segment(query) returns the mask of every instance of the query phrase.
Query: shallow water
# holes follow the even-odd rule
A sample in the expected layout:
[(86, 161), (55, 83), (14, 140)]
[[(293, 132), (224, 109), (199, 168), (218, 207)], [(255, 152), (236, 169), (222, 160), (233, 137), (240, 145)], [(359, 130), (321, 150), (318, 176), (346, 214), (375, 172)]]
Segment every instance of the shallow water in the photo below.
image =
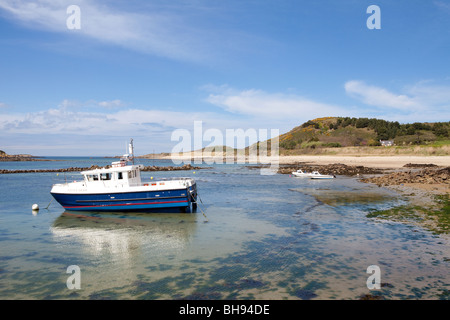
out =
[[(38, 173), (0, 175), (0, 298), (5, 299), (357, 299), (366, 294), (381, 295), (388, 299), (449, 299), (449, 276), (450, 254), (448, 242), (418, 227), (366, 218), (368, 210), (389, 207), (404, 200), (384, 189), (344, 177), (332, 180), (319, 181), (282, 175), (265, 176), (247, 166), (226, 164), (192, 172), (143, 172), (144, 179), (178, 176), (191, 176), (196, 178), (201, 199), (200, 208), (196, 213), (135, 213), (85, 213), (65, 212), (61, 206), (53, 201), (48, 191), (57, 180), (73, 178), (52, 173)], [(0, 163), (0, 169), (28, 169), (57, 168), (109, 163), (111, 159), (67, 158), (57, 162)], [(366, 282), (369, 275), (366, 271), (369, 265), (379, 265), (381, 272), (381, 290), (368, 290)], [(65, 272), (70, 265), (78, 265), (81, 273), (81, 289), (68, 290), (66, 282), (70, 274)], [(163, 161), (141, 160), (144, 165), (173, 165)], [(35, 202), (42, 208), (36, 215), (32, 213), (31, 206)]]

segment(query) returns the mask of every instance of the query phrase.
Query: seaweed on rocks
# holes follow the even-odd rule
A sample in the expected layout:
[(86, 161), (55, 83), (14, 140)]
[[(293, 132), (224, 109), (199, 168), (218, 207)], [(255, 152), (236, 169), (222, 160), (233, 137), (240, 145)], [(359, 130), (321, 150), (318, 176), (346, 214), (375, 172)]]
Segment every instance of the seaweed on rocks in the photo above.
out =
[(367, 182), (374, 183), (380, 186), (398, 185), (408, 183), (433, 184), (450, 184), (450, 167), (440, 168), (428, 168), (418, 170), (414, 170), (394, 172), (381, 176), (373, 177), (362, 179), (363, 182)]

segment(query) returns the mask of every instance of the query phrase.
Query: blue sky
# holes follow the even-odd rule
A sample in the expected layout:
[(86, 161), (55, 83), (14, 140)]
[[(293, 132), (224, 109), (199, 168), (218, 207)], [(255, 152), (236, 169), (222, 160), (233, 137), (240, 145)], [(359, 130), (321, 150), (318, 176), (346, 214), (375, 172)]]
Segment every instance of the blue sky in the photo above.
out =
[[(123, 153), (126, 141), (133, 137), (137, 154), (168, 152), (178, 143), (170, 138), (175, 129), (193, 130), (194, 121), (203, 121), (203, 129), (213, 128), (223, 132), (227, 129), (278, 129), (281, 134), (313, 118), (328, 116), (374, 117), (404, 123), (419, 121), (450, 121), (450, 0), (402, 0), (396, 1), (334, 0), (186, 0), (114, 1), (96, 0), (52, 0), (25, 1), (0, 0), (0, 149), (12, 154), (25, 153), (36, 155), (115, 155)], [(373, 4), (380, 8), (381, 29), (368, 29), (366, 23), (371, 14), (365, 11)], [(80, 29), (68, 29), (66, 22), (70, 15), (66, 10), (71, 4), (80, 7)]]

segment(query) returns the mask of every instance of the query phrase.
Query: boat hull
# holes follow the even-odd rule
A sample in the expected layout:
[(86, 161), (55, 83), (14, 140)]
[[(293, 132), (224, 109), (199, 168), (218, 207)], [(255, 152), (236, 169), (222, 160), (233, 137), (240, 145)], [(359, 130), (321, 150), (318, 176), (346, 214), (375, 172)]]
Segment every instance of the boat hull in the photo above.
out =
[(314, 179), (333, 179), (336, 177), (332, 176), (312, 176), (309, 178)]
[(165, 208), (177, 208), (186, 209), (196, 202), (196, 198), (197, 194), (195, 185), (182, 189), (176, 189), (153, 191), (119, 192), (111, 193), (66, 193), (50, 192), (56, 201), (62, 205), (66, 210), (73, 211), (148, 211)]
[(312, 174), (300, 173), (292, 172), (292, 176), (293, 175), (297, 177), (310, 177), (311, 175)]

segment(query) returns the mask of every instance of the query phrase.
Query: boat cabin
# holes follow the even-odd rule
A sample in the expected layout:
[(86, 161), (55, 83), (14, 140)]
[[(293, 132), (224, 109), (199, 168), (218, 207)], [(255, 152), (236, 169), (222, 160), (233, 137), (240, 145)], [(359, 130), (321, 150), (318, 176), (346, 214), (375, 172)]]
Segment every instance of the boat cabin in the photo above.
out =
[(143, 167), (143, 165), (127, 165), (121, 161), (119, 162), (114, 162), (111, 168), (106, 168), (90, 170), (81, 172), (84, 178), (85, 184), (93, 186), (97, 184), (108, 187), (121, 186), (142, 186), (140, 171)]

